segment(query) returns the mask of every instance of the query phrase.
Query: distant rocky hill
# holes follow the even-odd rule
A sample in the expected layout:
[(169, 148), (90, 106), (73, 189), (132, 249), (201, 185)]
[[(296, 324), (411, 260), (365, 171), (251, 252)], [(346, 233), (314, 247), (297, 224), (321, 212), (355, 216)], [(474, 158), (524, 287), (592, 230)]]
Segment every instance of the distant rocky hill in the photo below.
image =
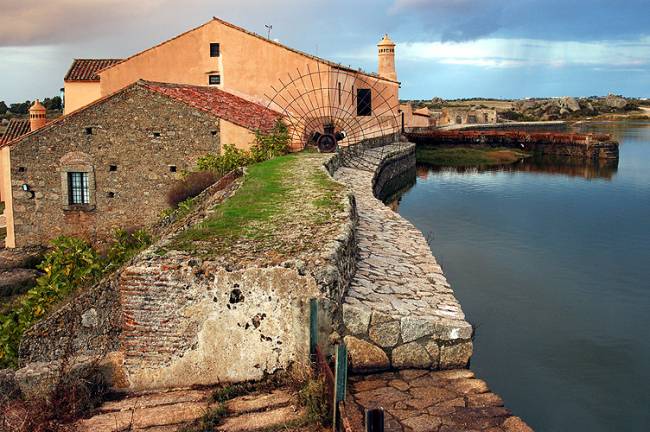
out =
[(475, 109), (484, 108), (492, 108), (497, 110), (500, 121), (541, 121), (564, 120), (605, 119), (629, 118), (636, 119), (650, 119), (650, 100), (626, 98), (611, 94), (605, 97), (596, 96), (581, 98), (568, 97), (550, 98), (537, 98), (517, 100), (469, 99), (445, 100), (436, 97), (430, 100), (415, 100), (410, 102), (416, 107), (427, 107), (433, 110), (437, 110), (447, 107)]

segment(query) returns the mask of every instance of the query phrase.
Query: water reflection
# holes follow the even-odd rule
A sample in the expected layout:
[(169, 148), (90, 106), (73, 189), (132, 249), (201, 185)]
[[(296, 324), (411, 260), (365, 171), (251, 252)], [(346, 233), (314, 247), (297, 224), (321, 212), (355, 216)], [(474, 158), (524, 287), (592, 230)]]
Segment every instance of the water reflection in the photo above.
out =
[(453, 167), (437, 166), (425, 164), (418, 164), (417, 171), (417, 177), (424, 180), (432, 174), (441, 173), (473, 174), (491, 172), (525, 172), (556, 175), (562, 175), (572, 177), (578, 177), (586, 179), (597, 179), (612, 180), (618, 169), (618, 160), (587, 160), (580, 158), (572, 158), (547, 156), (543, 157), (539, 156), (522, 159), (514, 163), (497, 165), (486, 165)]

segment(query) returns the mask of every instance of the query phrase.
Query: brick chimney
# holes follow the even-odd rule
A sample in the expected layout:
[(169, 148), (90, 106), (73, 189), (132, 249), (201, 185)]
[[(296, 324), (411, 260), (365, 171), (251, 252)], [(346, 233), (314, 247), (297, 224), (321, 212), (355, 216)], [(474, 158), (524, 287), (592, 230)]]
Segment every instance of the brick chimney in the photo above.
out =
[(46, 116), (46, 109), (37, 99), (29, 110), (30, 126), (30, 131), (36, 130), (42, 127), (47, 123)]

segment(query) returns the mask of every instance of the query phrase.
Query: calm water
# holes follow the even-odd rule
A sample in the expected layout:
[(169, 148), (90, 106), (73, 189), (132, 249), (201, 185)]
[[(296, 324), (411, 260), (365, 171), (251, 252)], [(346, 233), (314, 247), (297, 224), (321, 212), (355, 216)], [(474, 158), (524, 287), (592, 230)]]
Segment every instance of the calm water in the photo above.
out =
[(400, 196), (398, 212), (434, 239), (430, 243), (470, 321), (478, 326), (471, 368), (505, 399), (506, 405), (538, 431), (650, 431), (650, 124), (637, 123), (625, 125), (590, 125), (590, 130), (613, 133), (621, 142), (619, 166), (586, 167), (579, 164), (562, 165), (533, 161), (506, 168), (457, 170), (418, 166), (416, 184)]

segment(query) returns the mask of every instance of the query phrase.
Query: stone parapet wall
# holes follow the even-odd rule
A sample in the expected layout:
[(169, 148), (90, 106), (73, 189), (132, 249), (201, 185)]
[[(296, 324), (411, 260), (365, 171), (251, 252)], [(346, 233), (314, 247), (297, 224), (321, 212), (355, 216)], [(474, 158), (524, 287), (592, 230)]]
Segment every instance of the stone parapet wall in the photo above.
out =
[(432, 369), (448, 369), (466, 366), (472, 353), (472, 326), (467, 322), (449, 284), (421, 232), (407, 221), (384, 205), (376, 198), (389, 180), (413, 169), (415, 162), (415, 148), (413, 144), (396, 143), (390, 146), (364, 152), (366, 161), (375, 158), (373, 171), (342, 167), (336, 172), (335, 177), (349, 186), (356, 197), (359, 217), (357, 237), (359, 242), (359, 257), (356, 273), (343, 303), (344, 338), (350, 353), (351, 368), (353, 372), (366, 372), (389, 369), (423, 368)]

